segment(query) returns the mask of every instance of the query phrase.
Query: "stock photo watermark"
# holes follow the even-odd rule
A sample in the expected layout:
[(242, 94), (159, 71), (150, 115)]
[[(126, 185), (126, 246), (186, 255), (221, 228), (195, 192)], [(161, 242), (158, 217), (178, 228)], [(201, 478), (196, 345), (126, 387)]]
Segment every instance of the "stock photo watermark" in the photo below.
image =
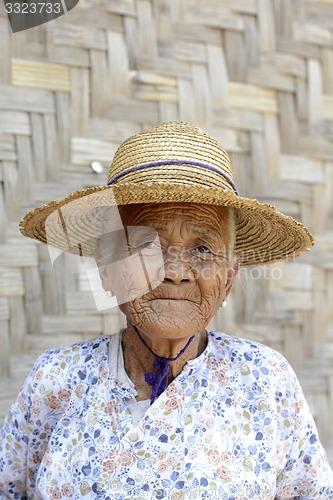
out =
[(50, 0), (46, 1), (30, 0), (25, 1), (3, 0), (5, 8), (11, 27), (13, 33), (22, 31), (44, 24), (65, 14), (76, 6), (79, 2), (79, 0)]

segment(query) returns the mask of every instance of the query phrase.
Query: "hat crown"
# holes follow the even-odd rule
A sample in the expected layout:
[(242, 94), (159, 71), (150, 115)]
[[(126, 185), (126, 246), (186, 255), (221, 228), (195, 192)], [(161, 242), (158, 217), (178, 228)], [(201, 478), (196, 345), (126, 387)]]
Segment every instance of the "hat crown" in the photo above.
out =
[(140, 183), (159, 184), (178, 183), (186, 185), (196, 185), (221, 188), (227, 191), (237, 191), (233, 183), (233, 177), (231, 165), (227, 154), (221, 145), (211, 136), (194, 125), (184, 122), (164, 122), (138, 134), (132, 136), (120, 145), (115, 155), (109, 170), (108, 184)]

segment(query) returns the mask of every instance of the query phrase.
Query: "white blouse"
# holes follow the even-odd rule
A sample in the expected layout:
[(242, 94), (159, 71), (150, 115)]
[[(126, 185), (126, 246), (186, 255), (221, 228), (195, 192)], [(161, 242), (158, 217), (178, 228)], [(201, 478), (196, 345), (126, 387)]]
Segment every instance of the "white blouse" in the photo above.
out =
[[(188, 362), (182, 371), (152, 405), (138, 410), (133, 385), (123, 371), (120, 350), (120, 333), (113, 337), (104, 336), (68, 347), (49, 350), (38, 359), (7, 416), (0, 438), (0, 498), (25, 499), (87, 499), (91, 500), (190, 499), (241, 500), (333, 499), (333, 475), (318, 437), (317, 431), (296, 376), (287, 361), (277, 352), (256, 342), (232, 337), (223, 333), (209, 332), (208, 346), (200, 356)], [(108, 352), (116, 353), (118, 368), (109, 363)]]

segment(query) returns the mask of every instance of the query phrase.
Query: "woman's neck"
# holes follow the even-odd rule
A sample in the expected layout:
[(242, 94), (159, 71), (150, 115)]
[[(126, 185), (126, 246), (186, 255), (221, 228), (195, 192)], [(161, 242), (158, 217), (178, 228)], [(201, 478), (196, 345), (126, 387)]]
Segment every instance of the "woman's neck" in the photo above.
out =
[[(145, 380), (145, 374), (154, 371), (153, 365), (156, 357), (144, 344), (134, 329), (132, 325), (128, 324), (127, 328), (123, 331), (122, 341), (125, 369), (128, 375), (134, 383), (139, 394), (139, 399), (144, 399), (150, 396), (151, 391), (151, 387)], [(194, 334), (193, 339), (183, 353), (177, 357), (178, 355), (188, 342), (190, 338), (176, 339), (165, 339), (152, 342), (148, 336), (144, 335), (140, 332), (141, 337), (150, 348), (157, 356), (165, 358), (178, 358), (169, 362), (169, 383), (181, 372), (188, 361), (197, 357), (203, 352), (207, 344), (207, 332), (204, 330)], [(140, 398), (140, 392), (143, 393), (143, 397)]]

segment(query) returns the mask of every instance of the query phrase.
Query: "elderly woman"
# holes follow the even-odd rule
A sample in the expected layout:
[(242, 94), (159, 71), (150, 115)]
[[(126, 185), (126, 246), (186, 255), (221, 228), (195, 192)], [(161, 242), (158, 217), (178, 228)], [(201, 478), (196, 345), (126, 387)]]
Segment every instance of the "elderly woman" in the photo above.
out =
[(279, 353), (258, 343), (207, 330), (207, 326), (219, 307), (224, 306), (239, 266), (266, 263), (296, 256), (313, 245), (312, 237), (304, 226), (270, 206), (238, 196), (227, 154), (214, 139), (194, 126), (178, 122), (162, 124), (130, 138), (120, 146), (111, 165), (107, 186), (91, 188), (73, 193), (63, 200), (50, 203), (29, 213), (20, 225), (23, 234), (76, 254), (95, 258), (107, 300), (116, 299), (127, 320), (127, 327), (115, 334), (48, 351), (37, 360), (20, 393), (7, 415), (2, 434), (0, 468), (0, 489), (3, 498), (52, 499), (56, 498), (89, 499), (191, 498), (242, 499), (333, 499), (333, 476), (296, 376), (288, 363)]

